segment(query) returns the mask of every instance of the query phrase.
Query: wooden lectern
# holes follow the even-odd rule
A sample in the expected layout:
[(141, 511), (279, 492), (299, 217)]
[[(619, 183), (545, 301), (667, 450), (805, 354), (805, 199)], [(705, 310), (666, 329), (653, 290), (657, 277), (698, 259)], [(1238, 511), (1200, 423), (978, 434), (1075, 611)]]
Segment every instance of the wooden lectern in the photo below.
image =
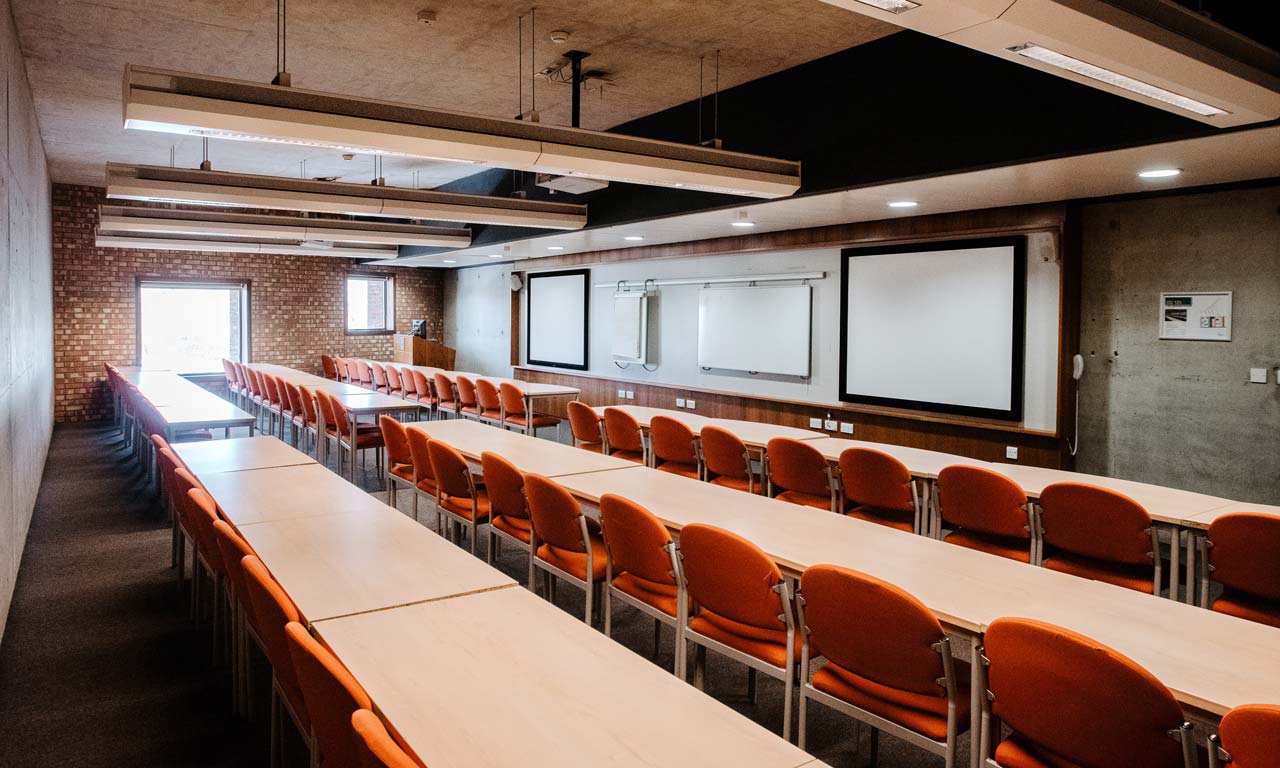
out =
[(439, 368), (445, 370), (453, 370), (456, 359), (456, 350), (442, 344), (407, 334), (394, 334), (393, 361), (398, 363)]

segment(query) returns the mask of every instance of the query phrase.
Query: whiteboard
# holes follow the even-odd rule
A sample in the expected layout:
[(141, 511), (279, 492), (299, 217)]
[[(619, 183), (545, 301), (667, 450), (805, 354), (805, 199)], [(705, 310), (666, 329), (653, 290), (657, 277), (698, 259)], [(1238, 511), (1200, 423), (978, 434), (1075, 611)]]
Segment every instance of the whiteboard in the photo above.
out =
[(530, 364), (586, 370), (587, 364), (588, 270), (571, 270), (559, 272), (529, 274), (526, 339), (528, 347), (527, 357)]
[(841, 400), (1017, 420), (1021, 417), (1025, 307), (1025, 247), (1024, 238), (1002, 238), (976, 241), (871, 249), (850, 249), (843, 252), (844, 315), (841, 390)]
[(809, 285), (725, 288), (702, 288), (699, 293), (698, 320), (698, 363), (700, 367), (807, 377), (810, 373), (812, 291)]
[(642, 364), (647, 363), (647, 293), (633, 291), (615, 293), (613, 299), (613, 321), (611, 347), (612, 356), (615, 361)]

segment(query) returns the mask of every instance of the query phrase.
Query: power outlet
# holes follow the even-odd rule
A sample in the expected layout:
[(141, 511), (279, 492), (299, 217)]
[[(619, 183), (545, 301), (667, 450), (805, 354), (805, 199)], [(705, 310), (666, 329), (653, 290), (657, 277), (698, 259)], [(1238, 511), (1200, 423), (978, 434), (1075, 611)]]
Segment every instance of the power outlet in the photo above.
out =
[(1268, 383), (1268, 370), (1265, 368), (1250, 368), (1250, 383), (1264, 384)]
[(842, 422), (840, 425), (840, 432), (844, 434), (850, 434), (850, 435), (854, 433), (854, 424), (850, 423)]
[(1007, 459), (1016, 461), (1018, 458), (1019, 449), (1014, 446), (1007, 446), (1005, 454)]
[(809, 418), (809, 428), (814, 429), (822, 429), (823, 425), (823, 420), (819, 418)]
[(695, 409), (695, 401), (687, 398), (686, 403), (686, 407), (689, 409)]
[(685, 399), (681, 398), (676, 398), (675, 403), (677, 408), (685, 408)]
[(618, 399), (626, 399), (626, 391), (621, 389), (617, 390), (617, 395)]
[(627, 390), (625, 394), (626, 399), (631, 400), (635, 399), (635, 395), (634, 391)]
[(824, 429), (828, 431), (837, 431), (839, 427), (837, 420), (826, 420), (824, 423)]

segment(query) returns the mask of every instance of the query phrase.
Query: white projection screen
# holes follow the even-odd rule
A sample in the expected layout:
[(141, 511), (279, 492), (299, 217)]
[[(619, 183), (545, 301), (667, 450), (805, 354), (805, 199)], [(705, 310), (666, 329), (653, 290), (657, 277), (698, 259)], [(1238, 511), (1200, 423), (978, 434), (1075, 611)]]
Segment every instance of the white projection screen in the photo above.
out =
[(843, 250), (842, 255), (842, 297), (840, 397), (843, 401), (1017, 421), (1022, 419), (1026, 281), (1025, 238), (1020, 236)]
[(527, 359), (529, 364), (587, 370), (589, 270), (569, 270), (565, 271), (532, 274), (528, 277), (526, 327)]

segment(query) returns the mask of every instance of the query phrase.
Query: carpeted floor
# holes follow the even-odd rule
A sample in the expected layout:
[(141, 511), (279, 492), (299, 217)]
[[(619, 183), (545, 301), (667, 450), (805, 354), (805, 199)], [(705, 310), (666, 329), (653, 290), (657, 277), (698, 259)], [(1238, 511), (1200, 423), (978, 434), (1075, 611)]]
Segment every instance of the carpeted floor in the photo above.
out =
[[(192, 623), (169, 566), (169, 526), (158, 515), (154, 499), (111, 429), (94, 427), (56, 429), (20, 570), (8, 623), (0, 648), (0, 768), (267, 765), (265, 725), (246, 723), (230, 715), (227, 671), (211, 665), (209, 627)], [(707, 693), (773, 731), (781, 728), (782, 683), (761, 677), (755, 704), (746, 697), (746, 668), (711, 654), (707, 671)], [(816, 704), (810, 710), (809, 751), (837, 768), (868, 765), (869, 730)], [(621, 605), (614, 612), (614, 639), (646, 657), (654, 651), (652, 621)], [(888, 736), (880, 738), (879, 765), (889, 768), (943, 765), (942, 760)], [(507, 548), (497, 560), (498, 567), (522, 582), (527, 571), (523, 554)], [(580, 616), (583, 594), (564, 584), (557, 592), (556, 605)], [(664, 630), (655, 663), (669, 670), (673, 660), (672, 633)], [(361, 483), (375, 493), (380, 487), (370, 462)], [(421, 516), (424, 525), (434, 525), (434, 515), (424, 503)], [(410, 509), (408, 494), (401, 493), (400, 507)]]

